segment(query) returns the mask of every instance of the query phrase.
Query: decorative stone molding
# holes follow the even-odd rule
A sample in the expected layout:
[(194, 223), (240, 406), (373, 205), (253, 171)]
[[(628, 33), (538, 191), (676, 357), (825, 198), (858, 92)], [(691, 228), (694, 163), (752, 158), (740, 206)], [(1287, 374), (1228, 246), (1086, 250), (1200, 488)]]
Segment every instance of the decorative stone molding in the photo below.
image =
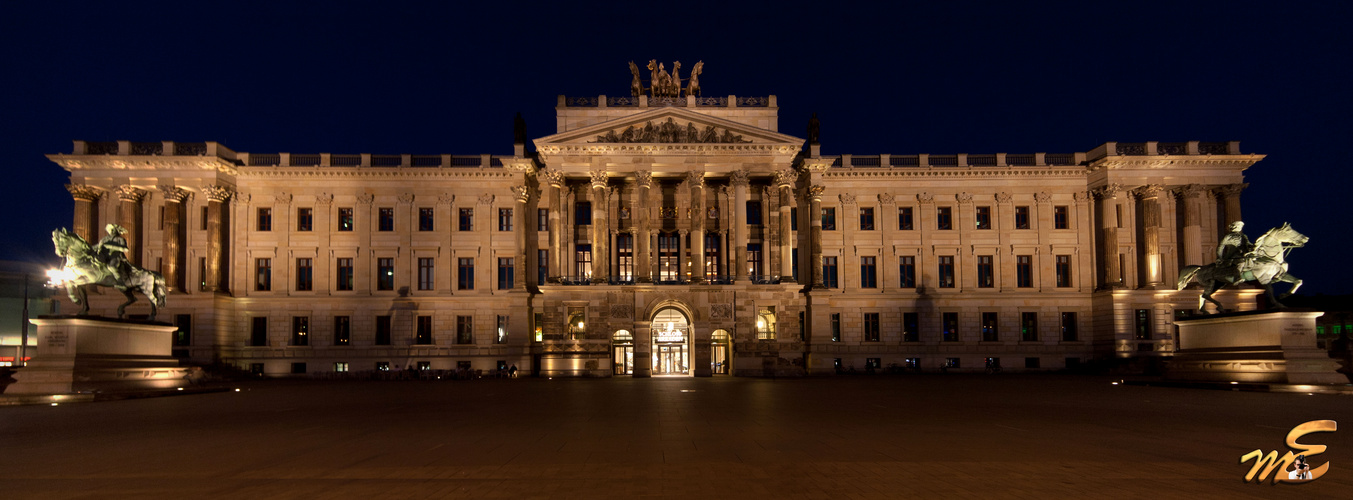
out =
[(158, 188), (167, 202), (168, 201), (181, 203), (191, 196), (191, 192), (173, 185), (160, 185)]
[(811, 185), (808, 190), (808, 194), (811, 201), (817, 202), (821, 202), (823, 193), (825, 192), (825, 186), (819, 185)]
[(101, 197), (103, 192), (97, 188), (83, 184), (66, 184), (65, 186), (75, 200), (87, 201), (92, 202), (96, 201)]
[(333, 200), (333, 194), (329, 193), (320, 193), (315, 196), (315, 203), (318, 205), (324, 205), (326, 206), (332, 204)]
[(496, 197), (492, 194), (488, 193), (484, 193), (478, 197), (477, 202), (480, 205), (491, 205), (494, 201)]
[(399, 204), (404, 205), (411, 205), (415, 199), (415, 194), (406, 192), (399, 195), (397, 199)]
[(284, 192), (279, 192), (275, 194), (275, 202), (279, 204), (290, 204), (293, 198), (292, 194)]
[(636, 178), (636, 186), (647, 189), (652, 187), (652, 175), (650, 171), (641, 170), (635, 172)]
[(512, 192), (515, 198), (518, 203), (527, 203), (530, 199), (530, 193), (528, 187), (524, 185), (516, 185), (509, 188)]
[(603, 170), (598, 170), (589, 172), (591, 183), (591, 187), (594, 189), (603, 189), (607, 187), (609, 179), (607, 172)]
[(236, 193), (233, 199), (236, 203), (245, 204), (250, 204), (252, 197), (251, 193)]
[(449, 193), (443, 193), (439, 195), (436, 204), (439, 206), (450, 206), (454, 202), (455, 196)]
[(610, 309), (610, 317), (618, 319), (628, 319), (633, 317), (634, 309), (632, 304), (611, 304)]
[(917, 201), (924, 204), (930, 204), (934, 202), (934, 195), (927, 192), (923, 192), (916, 195)]
[(1044, 191), (1045, 192), (1039, 192), (1034, 194), (1035, 201), (1039, 203), (1050, 203), (1052, 198), (1051, 194)]
[(732, 304), (723, 303), (725, 304), (710, 304), (710, 320), (724, 320), (732, 318), (732, 313), (733, 309)]
[(565, 180), (561, 171), (552, 169), (553, 170), (544, 170), (540, 173), (545, 177), (547, 184), (555, 188), (560, 188), (564, 186)]
[(847, 193), (843, 193), (838, 195), (838, 199), (842, 205), (852, 205), (856, 203), (856, 196), (853, 194)]
[(369, 193), (358, 194), (357, 199), (358, 203), (365, 205), (371, 205), (374, 201), (374, 194)]
[(962, 192), (956, 195), (956, 200), (960, 203), (967, 204), (972, 203), (973, 199), (973, 194), (966, 192)]
[(792, 169), (783, 169), (775, 171), (774, 175), (774, 181), (777, 186), (784, 189), (792, 188), (797, 181), (798, 176), (798, 172)]
[(1147, 185), (1140, 186), (1131, 190), (1131, 194), (1138, 199), (1149, 199), (1157, 197), (1159, 193), (1163, 190), (1163, 186), (1158, 184), (1149, 184)]
[(130, 185), (121, 185), (116, 188), (120, 201), (138, 202), (145, 197), (148, 192)]
[(1008, 203), (1012, 201), (1014, 197), (1010, 193), (1006, 192), (999, 192), (995, 194), (995, 198), (998, 203)]
[(203, 193), (207, 196), (208, 200), (222, 203), (230, 199), (235, 194), (231, 187), (219, 185), (209, 185), (203, 187)]
[(739, 169), (732, 172), (730, 176), (730, 183), (734, 186), (747, 186), (749, 182), (749, 176), (746, 170)]
[(878, 201), (882, 204), (895, 204), (895, 198), (893, 194), (889, 193), (882, 193), (877, 195)]
[(687, 175), (687, 180), (690, 184), (690, 188), (698, 188), (703, 189), (705, 185), (704, 171), (690, 171)]

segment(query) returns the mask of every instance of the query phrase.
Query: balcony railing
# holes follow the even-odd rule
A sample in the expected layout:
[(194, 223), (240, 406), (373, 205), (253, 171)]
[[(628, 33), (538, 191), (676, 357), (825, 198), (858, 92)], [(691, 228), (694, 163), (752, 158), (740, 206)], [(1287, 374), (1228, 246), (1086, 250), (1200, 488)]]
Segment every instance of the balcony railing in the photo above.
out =
[(559, 277), (559, 283), (562, 285), (591, 285), (592, 283), (591, 278), (587, 277)]
[(753, 275), (749, 277), (751, 282), (758, 285), (773, 285), (781, 283), (781, 277), (777, 275)]

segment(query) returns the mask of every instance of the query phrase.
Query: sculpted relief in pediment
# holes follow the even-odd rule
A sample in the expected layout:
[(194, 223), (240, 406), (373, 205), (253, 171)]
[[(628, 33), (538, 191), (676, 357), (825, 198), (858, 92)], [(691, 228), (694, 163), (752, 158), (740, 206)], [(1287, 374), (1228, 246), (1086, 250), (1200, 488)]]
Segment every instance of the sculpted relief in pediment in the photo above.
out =
[(669, 117), (666, 121), (655, 126), (651, 120), (642, 127), (632, 125), (618, 132), (612, 129), (605, 134), (596, 136), (596, 143), (751, 143), (739, 134), (733, 134), (727, 127), (721, 130), (712, 125), (708, 125), (701, 129), (692, 122), (688, 122), (684, 127), (676, 123), (674, 119)]

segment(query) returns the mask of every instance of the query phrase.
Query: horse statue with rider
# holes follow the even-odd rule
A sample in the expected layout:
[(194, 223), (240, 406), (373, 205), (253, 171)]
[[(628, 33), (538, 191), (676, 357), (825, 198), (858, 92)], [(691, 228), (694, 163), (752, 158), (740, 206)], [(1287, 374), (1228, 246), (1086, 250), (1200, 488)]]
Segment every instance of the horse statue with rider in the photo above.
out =
[[(1254, 280), (1264, 287), (1271, 304), (1278, 308), (1286, 307), (1279, 301), (1293, 295), (1303, 282), (1287, 272), (1288, 266), (1284, 256), (1292, 249), (1304, 246), (1310, 238), (1293, 229), (1288, 223), (1270, 230), (1251, 243), (1242, 231), (1244, 222), (1236, 221), (1230, 224), (1229, 231), (1221, 240), (1217, 249), (1217, 261), (1203, 266), (1189, 265), (1182, 269), (1177, 284), (1177, 290), (1181, 290), (1195, 279), (1204, 287), (1200, 295), (1198, 312), (1206, 314), (1206, 302), (1212, 302), (1220, 313), (1228, 312), (1223, 305), (1211, 296), (1219, 289), (1225, 286)], [(1274, 296), (1272, 283), (1283, 282), (1292, 284), (1291, 288), (1280, 296)]]
[(117, 307), (117, 318), (125, 318), (125, 308), (137, 300), (133, 292), (140, 293), (149, 300), (151, 308), (149, 319), (154, 320), (159, 308), (165, 306), (167, 289), (164, 278), (158, 273), (134, 265), (124, 256), (129, 249), (124, 235), (125, 229), (116, 224), (108, 224), (105, 229), (108, 234), (96, 244), (92, 246), (79, 235), (62, 229), (53, 230), (52, 236), (56, 254), (63, 258), (63, 265), (54, 278), (64, 285), (72, 302), (82, 306), (77, 315), (87, 315), (90, 308), (85, 285), (113, 287), (124, 294), (127, 300)]

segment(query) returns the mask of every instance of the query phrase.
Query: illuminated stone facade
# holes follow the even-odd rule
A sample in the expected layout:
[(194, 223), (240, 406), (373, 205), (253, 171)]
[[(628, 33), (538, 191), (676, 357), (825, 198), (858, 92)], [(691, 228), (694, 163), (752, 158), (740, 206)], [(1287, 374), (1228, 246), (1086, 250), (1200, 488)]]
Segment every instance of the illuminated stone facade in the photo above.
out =
[[(500, 364), (552, 376), (788, 375), (895, 366), (980, 372), (992, 357), (1006, 370), (1054, 370), (1098, 360), (1168, 356), (1173, 350), (1173, 311), (1196, 308), (1196, 290), (1173, 291), (1180, 267), (1210, 262), (1224, 223), (1239, 218), (1243, 171), (1263, 156), (1239, 153), (1238, 143), (1108, 143), (1078, 154), (819, 155), (819, 146), (779, 132), (776, 97), (561, 98), (557, 104), (557, 132), (503, 156), (242, 153), (216, 143), (76, 142), (73, 153), (49, 156), (71, 174), (75, 232), (95, 241), (104, 222), (126, 226), (134, 263), (164, 273), (173, 290), (164, 313), (185, 328), (175, 352), (198, 362), (217, 361), (273, 375), (404, 367), (496, 369)], [(1219, 292), (1229, 308), (1253, 309), (1256, 289)], [(110, 312), (116, 300), (96, 296), (95, 311)]]

